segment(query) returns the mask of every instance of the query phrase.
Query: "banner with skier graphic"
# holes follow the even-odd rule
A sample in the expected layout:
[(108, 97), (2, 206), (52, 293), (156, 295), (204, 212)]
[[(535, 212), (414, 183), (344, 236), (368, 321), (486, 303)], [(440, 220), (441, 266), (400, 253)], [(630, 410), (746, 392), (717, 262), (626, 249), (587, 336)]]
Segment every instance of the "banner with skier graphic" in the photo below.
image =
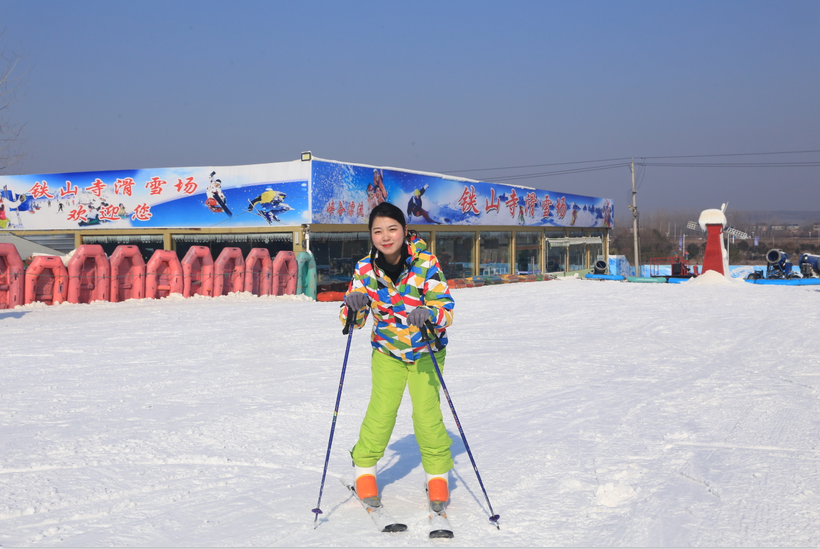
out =
[(423, 173), (318, 160), (312, 160), (312, 218), (314, 223), (367, 223), (370, 210), (380, 202), (387, 201), (401, 208), (407, 216), (408, 223), (417, 224), (542, 226), (592, 228), (612, 228), (614, 216), (614, 205), (612, 199), (600, 198), (499, 184), (486, 183)]
[(306, 223), (365, 224), (372, 207), (387, 200), (405, 211), (409, 223), (430, 225), (539, 226), (592, 228), (611, 228), (614, 215), (613, 201), (608, 199), (454, 178), (441, 175), (312, 159), (305, 162), (300, 161), (228, 167), (170, 168), (5, 176), (0, 176), (0, 229), (49, 230), (152, 228), (183, 228), (297, 226)]
[(297, 226), (310, 221), (309, 200), (309, 162), (291, 162), (225, 167), (175, 168), (64, 173), (60, 174), (0, 176), (0, 229), (71, 229), (177, 228)]

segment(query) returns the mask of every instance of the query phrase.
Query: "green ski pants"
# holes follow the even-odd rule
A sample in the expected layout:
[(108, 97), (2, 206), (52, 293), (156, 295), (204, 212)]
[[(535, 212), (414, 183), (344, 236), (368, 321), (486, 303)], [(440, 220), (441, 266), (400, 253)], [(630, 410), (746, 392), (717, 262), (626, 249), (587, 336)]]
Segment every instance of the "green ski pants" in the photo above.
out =
[[(360, 467), (373, 467), (384, 454), (395, 425), (398, 410), (406, 387), (409, 389), (413, 410), (412, 416), (415, 436), (420, 449), (423, 468), (427, 473), (438, 474), (448, 472), (453, 466), (450, 448), (452, 442), (443, 423), (439, 393), (440, 383), (429, 352), (423, 354), (415, 363), (409, 364), (375, 350), (372, 354), (372, 387), (370, 401), (360, 431), (359, 438), (351, 453), (354, 464)], [(436, 360), (443, 373), (446, 348), (435, 353)]]

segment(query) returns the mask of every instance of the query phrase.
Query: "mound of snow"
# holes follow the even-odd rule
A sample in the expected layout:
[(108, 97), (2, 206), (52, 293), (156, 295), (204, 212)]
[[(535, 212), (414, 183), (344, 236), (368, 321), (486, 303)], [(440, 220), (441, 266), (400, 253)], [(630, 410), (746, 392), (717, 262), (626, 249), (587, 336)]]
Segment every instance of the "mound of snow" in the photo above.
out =
[(691, 279), (684, 284), (711, 286), (716, 285), (731, 284), (731, 281), (723, 275), (713, 270), (708, 270), (697, 277)]

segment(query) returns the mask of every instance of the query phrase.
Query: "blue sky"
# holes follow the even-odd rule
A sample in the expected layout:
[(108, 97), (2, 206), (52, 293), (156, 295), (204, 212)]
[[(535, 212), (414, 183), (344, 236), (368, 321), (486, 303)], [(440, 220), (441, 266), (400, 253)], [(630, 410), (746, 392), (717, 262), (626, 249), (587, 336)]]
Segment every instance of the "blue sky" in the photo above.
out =
[[(305, 149), (322, 158), (447, 173), (488, 181), (597, 164), (477, 171), (463, 171), (617, 158), (820, 150), (820, 2), (275, 2), (51, 2), (0, 0), (0, 28), (6, 28), (3, 46), (23, 54), (21, 68), (28, 71), (23, 95), (11, 115), (25, 126), (27, 157), (8, 173), (40, 173), (135, 168), (236, 165), (293, 160)], [(639, 175), (638, 206), (647, 210), (716, 207), (727, 200), (734, 209), (820, 210), (820, 167), (737, 168), (645, 167)], [(624, 213), (631, 182), (628, 167), (518, 179), (505, 182), (572, 193), (613, 198)], [(820, 153), (796, 155), (691, 159), (714, 162), (820, 162)]]

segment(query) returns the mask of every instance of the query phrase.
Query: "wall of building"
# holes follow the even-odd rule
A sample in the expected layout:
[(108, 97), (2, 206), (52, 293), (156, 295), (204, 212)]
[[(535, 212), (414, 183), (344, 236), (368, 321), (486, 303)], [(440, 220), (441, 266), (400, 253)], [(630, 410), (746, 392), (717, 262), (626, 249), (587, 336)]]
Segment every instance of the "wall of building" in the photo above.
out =
[[(438, 225), (433, 228), (427, 225), (410, 225), (428, 245), (428, 249), (436, 256), (447, 279), (490, 275), (544, 273), (559, 275), (589, 272), (597, 259), (603, 259), (608, 255), (607, 240), (607, 229), (564, 229), (514, 228), (501, 226), (471, 227)], [(370, 253), (371, 245), (366, 225), (311, 225), (310, 230), (310, 249), (316, 259), (320, 291), (343, 290), (352, 276), (356, 262)]]

